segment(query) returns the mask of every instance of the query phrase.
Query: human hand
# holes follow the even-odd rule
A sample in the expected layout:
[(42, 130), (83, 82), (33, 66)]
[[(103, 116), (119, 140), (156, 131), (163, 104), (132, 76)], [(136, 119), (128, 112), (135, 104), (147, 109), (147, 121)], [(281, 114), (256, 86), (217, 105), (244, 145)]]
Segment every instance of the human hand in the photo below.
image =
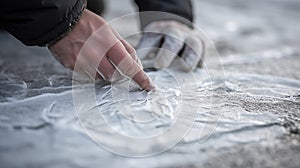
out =
[[(63, 38), (54, 44), (48, 47), (54, 57), (64, 66), (74, 70), (76, 61), (80, 69), (89, 74), (89, 75), (95, 73), (95, 68), (98, 73), (98, 77), (111, 82), (124, 77), (124, 75), (132, 79), (143, 89), (149, 91), (154, 88), (150, 79), (144, 71), (133, 47), (123, 39), (108, 25), (104, 19), (88, 10), (85, 10), (79, 21), (71, 31)], [(88, 41), (87, 45), (83, 44)]]
[(187, 26), (176, 21), (156, 21), (151, 23), (145, 27), (144, 32), (140, 41), (137, 47), (138, 54), (140, 58), (145, 66), (151, 66), (163, 68), (169, 67), (173, 61), (178, 56), (185, 62), (180, 64), (183, 70), (188, 71), (194, 70), (197, 66), (201, 66), (203, 61), (205, 46), (203, 39), (200, 34)]

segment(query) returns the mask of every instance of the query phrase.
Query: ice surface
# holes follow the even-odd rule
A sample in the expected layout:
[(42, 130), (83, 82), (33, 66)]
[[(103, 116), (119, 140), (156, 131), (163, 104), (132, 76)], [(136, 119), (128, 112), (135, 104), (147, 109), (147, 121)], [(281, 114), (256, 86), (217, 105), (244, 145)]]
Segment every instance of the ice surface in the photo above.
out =
[[(194, 2), (197, 24), (207, 32), (221, 54), (222, 65), (214, 55), (207, 57), (206, 66), (210, 68), (209, 73), (205, 70), (197, 70), (194, 74), (196, 80), (185, 80), (185, 85), (179, 85), (170, 74), (162, 71), (148, 72), (158, 87), (157, 92), (149, 93), (135, 89), (123, 90), (116, 85), (96, 86), (95, 95), (86, 100), (95, 99), (95, 103), (86, 103), (85, 111), (79, 114), (80, 121), (76, 113), (74, 100), (71, 83), (72, 74), (56, 63), (45, 49), (23, 46), (9, 35), (1, 31), (0, 38), (0, 158), (1, 167), (77, 167), (142, 167), (210, 167), (297, 167), (299, 163), (300, 101), (299, 30), (299, 2), (295, 0), (250, 1), (226, 0), (204, 0)], [(93, 142), (85, 133), (90, 133), (103, 139), (107, 144), (131, 153), (155, 151), (162, 146), (140, 146), (136, 143), (112, 138), (116, 130), (126, 135), (141, 137), (155, 135), (165, 132), (176, 120), (178, 112), (185, 111), (180, 117), (179, 127), (188, 127), (191, 118), (194, 122), (192, 128), (177, 145), (162, 154), (140, 159), (118, 156)], [(114, 6), (115, 15), (106, 15), (109, 19), (128, 12), (129, 1), (109, 1), (109, 7)], [(130, 32), (137, 23), (131, 20), (124, 20), (124, 23), (133, 22), (120, 27), (123, 34)], [(133, 43), (137, 43), (137, 36), (127, 39)], [(191, 107), (179, 109), (182, 102)], [(181, 88), (196, 88), (192, 93)], [(137, 125), (133, 119), (144, 122)], [(126, 109), (126, 103), (130, 106), (130, 110)], [(115, 129), (107, 129), (108, 124)], [(177, 138), (175, 133), (170, 139)], [(188, 76), (179, 74), (184, 79)], [(165, 140), (158, 143), (165, 144)]]

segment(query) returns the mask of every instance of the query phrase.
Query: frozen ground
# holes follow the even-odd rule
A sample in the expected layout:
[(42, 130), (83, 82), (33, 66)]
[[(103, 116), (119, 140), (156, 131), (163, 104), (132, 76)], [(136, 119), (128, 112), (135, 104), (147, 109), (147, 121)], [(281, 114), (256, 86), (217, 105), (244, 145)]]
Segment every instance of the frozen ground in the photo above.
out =
[[(299, 16), (300, 2), (296, 0), (259, 0), (251, 1), (229, 0), (194, 0), (196, 23), (214, 43), (220, 53), (223, 66), (213, 54), (207, 57), (206, 64), (213, 79), (203, 69), (195, 72), (196, 81), (186, 82), (187, 86), (195, 89), (194, 97), (183, 96), (181, 102), (188, 104), (180, 127), (184, 127), (192, 114), (195, 122), (190, 132), (172, 149), (158, 155), (142, 158), (123, 157), (104, 150), (89, 138), (84, 132), (76, 115), (72, 95), (72, 73), (58, 65), (45, 48), (25, 47), (3, 31), (0, 36), (0, 167), (155, 167), (300, 167), (300, 89)], [(156, 133), (165, 129), (172, 120), (170, 113), (174, 108), (164, 109), (165, 116), (157, 122), (147, 126), (137, 125), (122, 118), (122, 99), (113, 101), (113, 94), (122, 95), (122, 89), (107, 87), (96, 87), (96, 105), (104, 115), (104, 118), (120, 131), (133, 136), (141, 136)], [(151, 152), (160, 148), (134, 148), (135, 144), (122, 139), (110, 139), (114, 134), (106, 129), (104, 121), (98, 119), (100, 115), (94, 106), (86, 113), (78, 114), (86, 131), (95, 135), (112, 147), (116, 146), (121, 151), (137, 150)], [(155, 106), (159, 102), (175, 104), (178, 100), (176, 84), (168, 74), (159, 71), (149, 73), (162, 90), (153, 96), (152, 102)], [(105, 18), (110, 19), (135, 11), (130, 1), (114, 0), (109, 3)], [(136, 20), (124, 20), (116, 25), (121, 34), (127, 34), (138, 29)], [(140, 97), (145, 98), (145, 93), (132, 91), (129, 96), (135, 101)], [(138, 103), (131, 107), (136, 111), (148, 109)], [(129, 38), (130, 43), (136, 44), (137, 38)], [(185, 80), (189, 75), (179, 75)]]

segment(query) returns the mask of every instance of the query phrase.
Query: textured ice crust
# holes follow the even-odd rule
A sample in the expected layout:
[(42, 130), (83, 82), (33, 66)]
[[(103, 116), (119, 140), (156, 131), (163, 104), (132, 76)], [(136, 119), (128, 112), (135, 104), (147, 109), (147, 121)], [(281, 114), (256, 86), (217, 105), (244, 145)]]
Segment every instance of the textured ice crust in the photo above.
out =
[[(210, 79), (206, 76), (199, 74), (198, 83), (193, 83), (198, 86), (198, 94), (197, 101), (198, 109), (194, 125), (189, 134), (185, 136), (182, 142), (169, 152), (157, 157), (178, 158), (183, 155), (172, 155), (172, 153), (189, 153), (197, 149), (201, 156), (200, 160), (207, 160), (206, 153), (211, 150), (230, 149), (240, 144), (254, 144), (258, 143), (272, 145), (278, 137), (284, 136), (287, 132), (284, 126), (287, 121), (299, 120), (299, 116), (292, 115), (292, 111), (299, 111), (299, 95), (300, 82), (296, 80), (271, 76), (252, 74), (233, 73), (227, 75), (225, 83), (221, 78)], [(73, 150), (80, 151), (79, 156), (102, 156), (109, 159), (108, 154), (93, 143), (81, 132), (73, 105), (72, 95), (69, 91), (58, 94), (45, 94), (19, 101), (0, 103), (1, 113), (0, 119), (1, 137), (0, 145), (11, 150), (6, 150), (4, 158), (8, 159), (16, 154), (16, 148), (23, 153), (32, 153), (32, 150), (48, 159), (58, 158), (57, 153), (61, 153), (61, 157), (70, 155), (76, 158)], [(171, 110), (165, 110), (163, 114), (159, 107), (154, 114), (152, 107), (163, 100), (173, 105), (178, 98), (178, 90), (176, 86), (171, 87), (169, 82), (165, 88), (159, 87), (158, 92), (151, 93), (135, 90), (125, 92), (131, 97), (133, 111), (139, 112), (151, 110), (155, 117), (151, 116), (136, 118), (143, 121), (147, 119), (157, 119), (145, 125), (136, 123), (125, 117), (121, 109), (115, 105), (120, 103), (112, 99), (111, 92), (114, 88), (109, 85), (96, 90), (97, 102), (97, 108), (102, 109), (91, 116), (87, 114), (83, 121), (90, 124), (88, 129), (93, 130), (99, 135), (108, 138), (110, 144), (128, 150), (128, 144), (124, 143), (118, 139), (109, 138), (113, 133), (105, 129), (104, 125), (110, 124), (118, 131), (127, 135), (139, 137), (150, 135), (156, 135), (163, 132), (172, 125), (173, 119), (168, 115)], [(32, 160), (31, 155), (25, 155), (15, 164), (32, 163), (43, 163), (43, 158)], [(152, 75), (168, 80), (162, 72), (156, 72)], [(91, 160), (82, 160), (81, 163), (88, 165), (95, 162)], [(102, 122), (98, 119), (102, 114), (107, 122)], [(182, 97), (182, 101), (189, 101), (192, 97)], [(141, 105), (146, 102), (144, 98), (148, 99), (148, 108)], [(190, 161), (199, 161), (199, 157), (192, 157)], [(173, 162), (168, 162), (167, 165), (173, 165)], [(160, 80), (154, 80), (158, 85)], [(46, 150), (48, 155), (43, 155)], [(188, 114), (184, 116), (188, 118)], [(134, 162), (141, 163), (136, 160)]]
[(155, 89), (155, 90), (148, 92), (146, 96), (145, 97), (141, 97), (133, 98), (136, 100), (132, 100), (131, 108), (132, 106), (133, 111), (153, 113), (153, 115), (162, 116), (164, 115), (169, 117), (174, 120), (173, 111), (174, 113), (174, 109), (179, 104), (177, 100), (179, 98), (180, 94), (180, 90), (176, 90), (171, 88), (166, 89), (166, 90), (158, 88)]
[[(157, 135), (162, 133), (172, 126), (176, 120), (181, 109), (181, 103), (189, 103), (197, 106), (196, 114), (193, 119), (195, 124), (188, 135), (184, 137), (182, 143), (202, 142), (210, 138), (206, 145), (222, 139), (222, 146), (233, 145), (238, 142), (243, 143), (259, 141), (264, 141), (274, 136), (282, 135), (286, 132), (280, 127), (286, 116), (279, 117), (272, 113), (272, 107), (268, 110), (250, 110), (255, 107), (258, 99), (260, 103), (265, 105), (284, 102), (296, 102), (300, 100), (291, 95), (299, 95), (300, 82), (296, 80), (251, 74), (247, 74), (233, 73), (226, 76), (226, 80), (222, 77), (210, 78), (207, 76), (197, 72), (198, 82), (188, 84), (197, 86), (197, 93), (188, 93), (190, 94), (182, 97), (180, 87), (176, 86), (176, 81), (169, 75), (167, 75), (163, 72), (160, 71), (151, 73), (157, 87), (156, 91), (147, 93), (148, 92), (137, 90), (127, 90), (121, 87), (115, 86), (108, 86), (97, 92), (97, 95), (101, 95), (97, 100), (97, 104), (101, 109), (98, 114), (103, 116), (106, 121), (104, 124), (108, 124), (117, 131), (129, 136), (144, 137)], [(180, 117), (184, 120), (190, 119), (192, 112), (188, 107)], [(111, 135), (103, 130), (100, 133), (107, 136)], [(250, 137), (247, 132), (257, 132)], [(274, 134), (266, 136), (265, 135), (271, 130)], [(183, 128), (186, 125), (181, 123)], [(231, 136), (222, 136), (227, 134)]]
[[(176, 115), (180, 112), (181, 104), (181, 91), (179, 86), (177, 86), (176, 81), (169, 75), (164, 72), (159, 72), (161, 75), (152, 74), (152, 78), (156, 86), (155, 90), (149, 92), (143, 91), (139, 89), (129, 81), (118, 84), (111, 85), (106, 87), (105, 93), (98, 93), (98, 95), (102, 95), (97, 100), (97, 105), (101, 106), (100, 115), (104, 117), (108, 124), (117, 129), (117, 130), (129, 135), (142, 136), (149, 136), (161, 133), (176, 121)], [(168, 84), (164, 81), (169, 80)], [(125, 127), (121, 126), (126, 123)]]

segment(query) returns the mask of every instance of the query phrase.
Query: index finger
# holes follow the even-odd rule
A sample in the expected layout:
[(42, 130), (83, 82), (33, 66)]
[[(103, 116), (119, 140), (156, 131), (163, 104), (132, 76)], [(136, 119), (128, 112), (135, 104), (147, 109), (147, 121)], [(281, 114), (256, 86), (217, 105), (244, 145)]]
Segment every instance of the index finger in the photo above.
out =
[(138, 64), (130, 55), (120, 41), (117, 42), (111, 47), (107, 53), (107, 56), (120, 72), (126, 76), (130, 77), (132, 79), (143, 89), (149, 91), (154, 89), (154, 87), (149, 77)]

